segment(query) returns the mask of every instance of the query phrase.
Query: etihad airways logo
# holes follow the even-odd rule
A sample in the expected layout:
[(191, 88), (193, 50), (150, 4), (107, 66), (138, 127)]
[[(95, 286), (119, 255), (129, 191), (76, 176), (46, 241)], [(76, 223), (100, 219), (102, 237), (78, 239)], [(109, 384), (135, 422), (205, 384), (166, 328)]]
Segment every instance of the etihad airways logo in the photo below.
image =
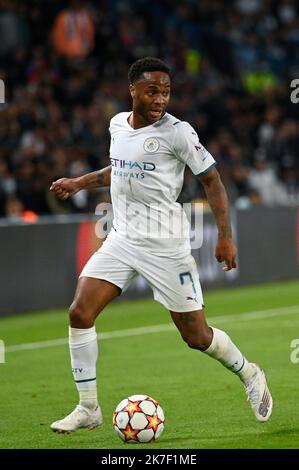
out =
[(112, 167), (129, 170), (153, 171), (156, 169), (156, 165), (154, 163), (150, 162), (140, 162), (128, 160), (114, 158), (110, 158), (111, 164)]

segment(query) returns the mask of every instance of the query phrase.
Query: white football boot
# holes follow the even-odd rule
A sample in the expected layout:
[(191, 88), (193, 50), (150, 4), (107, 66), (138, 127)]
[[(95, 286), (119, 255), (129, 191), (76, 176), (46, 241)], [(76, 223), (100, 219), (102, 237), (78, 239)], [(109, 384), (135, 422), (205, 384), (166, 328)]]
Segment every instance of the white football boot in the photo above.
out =
[(251, 363), (251, 366), (255, 369), (255, 373), (244, 383), (245, 390), (246, 392), (256, 419), (261, 422), (266, 422), (270, 417), (272, 413), (273, 405), (273, 400), (267, 385), (266, 378), (264, 372), (257, 364)]
[(81, 405), (77, 405), (75, 409), (66, 417), (58, 421), (53, 422), (50, 427), (53, 431), (61, 433), (68, 433), (73, 432), (80, 428), (84, 428), (93, 429), (101, 425), (103, 421), (102, 413), (99, 406), (93, 411), (83, 407)]

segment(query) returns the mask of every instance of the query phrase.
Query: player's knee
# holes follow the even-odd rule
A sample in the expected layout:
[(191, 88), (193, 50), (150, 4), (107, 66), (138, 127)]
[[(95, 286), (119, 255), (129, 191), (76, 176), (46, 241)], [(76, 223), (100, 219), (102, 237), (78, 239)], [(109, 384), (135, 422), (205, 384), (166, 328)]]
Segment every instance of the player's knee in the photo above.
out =
[(88, 313), (84, 307), (77, 302), (73, 302), (69, 310), (70, 326), (76, 328), (88, 328), (92, 326), (93, 324), (93, 319)]

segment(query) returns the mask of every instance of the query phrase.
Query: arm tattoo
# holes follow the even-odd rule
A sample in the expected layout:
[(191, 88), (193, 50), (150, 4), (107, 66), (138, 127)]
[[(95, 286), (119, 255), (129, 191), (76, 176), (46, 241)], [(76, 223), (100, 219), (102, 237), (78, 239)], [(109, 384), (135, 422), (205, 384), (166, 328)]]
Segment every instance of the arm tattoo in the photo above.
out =
[(230, 222), (229, 211), (229, 205), (226, 191), (222, 182), (218, 175), (210, 180), (202, 181), (209, 204), (214, 215), (216, 220), (220, 237), (228, 238), (232, 236), (231, 226)]

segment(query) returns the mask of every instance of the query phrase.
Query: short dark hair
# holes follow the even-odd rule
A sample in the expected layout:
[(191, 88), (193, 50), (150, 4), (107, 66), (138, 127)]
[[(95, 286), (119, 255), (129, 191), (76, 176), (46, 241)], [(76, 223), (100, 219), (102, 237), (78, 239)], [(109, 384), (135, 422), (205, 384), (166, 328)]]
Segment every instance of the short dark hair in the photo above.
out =
[(160, 59), (153, 57), (146, 57), (136, 60), (131, 66), (128, 73), (129, 84), (133, 84), (141, 77), (144, 72), (161, 71), (166, 73), (170, 76), (170, 68)]

